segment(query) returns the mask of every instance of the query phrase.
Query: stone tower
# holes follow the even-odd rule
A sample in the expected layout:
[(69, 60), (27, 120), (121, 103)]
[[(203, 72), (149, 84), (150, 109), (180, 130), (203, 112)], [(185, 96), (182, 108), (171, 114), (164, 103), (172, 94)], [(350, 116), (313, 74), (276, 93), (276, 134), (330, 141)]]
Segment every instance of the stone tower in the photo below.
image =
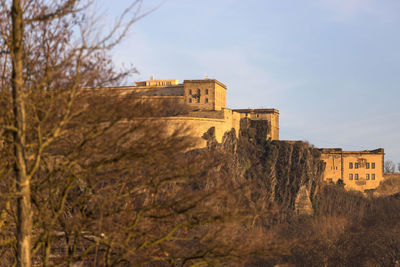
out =
[(220, 110), (226, 108), (226, 86), (220, 82), (214, 79), (207, 79), (203, 80), (184, 80), (184, 91), (185, 103), (195, 110)]

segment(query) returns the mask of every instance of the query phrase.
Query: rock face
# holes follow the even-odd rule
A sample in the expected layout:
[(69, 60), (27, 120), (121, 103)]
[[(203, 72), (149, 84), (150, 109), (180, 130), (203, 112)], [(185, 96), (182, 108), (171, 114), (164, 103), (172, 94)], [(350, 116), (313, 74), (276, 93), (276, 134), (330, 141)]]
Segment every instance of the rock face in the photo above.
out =
[(313, 215), (314, 212), (310, 198), (310, 195), (308, 189), (307, 190), (306, 186), (302, 186), (298, 192), (298, 193), (295, 200), (295, 210), (296, 214), (301, 215)]
[(283, 208), (295, 211), (299, 214), (311, 215), (313, 212), (311, 204), (315, 196), (321, 185), (324, 168), (324, 164), (320, 157), (319, 151), (305, 142), (299, 141), (268, 141), (265, 137), (269, 130), (268, 125), (261, 121), (242, 120), (238, 139), (232, 131), (225, 134), (222, 143), (218, 143), (213, 139), (212, 128), (204, 136), (209, 145), (209, 149), (222, 149), (232, 154), (235, 159), (235, 164), (230, 168), (236, 168), (234, 173), (239, 175), (243, 179), (250, 181), (253, 185), (252, 199), (256, 200), (261, 198), (267, 201), (274, 202)]

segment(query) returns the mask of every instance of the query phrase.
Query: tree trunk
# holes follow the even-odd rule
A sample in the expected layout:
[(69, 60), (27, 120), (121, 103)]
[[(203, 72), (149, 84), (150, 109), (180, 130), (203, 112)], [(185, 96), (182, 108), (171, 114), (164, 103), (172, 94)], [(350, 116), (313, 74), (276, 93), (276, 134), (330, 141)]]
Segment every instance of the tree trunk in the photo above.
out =
[(14, 133), (14, 150), (15, 162), (14, 166), (17, 183), (17, 266), (26, 267), (31, 267), (31, 241), (32, 223), (31, 202), (30, 181), (27, 172), (27, 168), (25, 154), (25, 141), (26, 125), (23, 80), (23, 32), (24, 30), (22, 10), (20, 0), (13, 0), (12, 7), (12, 41), (11, 45), (12, 65), (13, 69), (12, 74), (12, 91), (14, 118), (14, 123), (17, 130)]

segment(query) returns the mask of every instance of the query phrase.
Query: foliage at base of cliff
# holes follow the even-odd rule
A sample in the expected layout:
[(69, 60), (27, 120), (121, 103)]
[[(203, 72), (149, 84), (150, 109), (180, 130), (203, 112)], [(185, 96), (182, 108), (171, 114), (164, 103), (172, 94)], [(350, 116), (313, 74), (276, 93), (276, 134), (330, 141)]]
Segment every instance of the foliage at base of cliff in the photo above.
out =
[[(263, 213), (254, 221), (253, 228), (247, 228), (249, 232), (257, 230), (258, 234), (253, 244), (261, 243), (252, 247), (252, 255), (235, 266), (272, 266), (276, 265), (293, 266), (400, 266), (400, 219), (399, 215), (400, 199), (398, 194), (384, 197), (376, 197), (355, 191), (346, 191), (342, 185), (327, 185), (322, 180), (324, 165), (319, 157), (319, 151), (305, 142), (270, 141), (265, 139), (266, 128), (262, 123), (247, 121), (237, 139), (234, 132), (227, 133), (221, 144), (210, 142), (212, 150), (223, 150), (234, 156), (228, 164), (236, 179), (247, 182), (250, 189), (246, 205), (263, 208)], [(299, 216), (294, 211), (296, 197), (303, 186), (307, 187), (314, 210), (314, 216)], [(244, 205), (238, 201), (237, 206)]]

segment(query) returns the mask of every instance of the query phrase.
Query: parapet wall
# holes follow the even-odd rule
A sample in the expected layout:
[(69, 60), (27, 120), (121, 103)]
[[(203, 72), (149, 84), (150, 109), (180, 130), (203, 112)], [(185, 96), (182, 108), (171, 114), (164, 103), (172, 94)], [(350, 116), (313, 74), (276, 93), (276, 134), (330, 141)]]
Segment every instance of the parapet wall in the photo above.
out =
[[(207, 112), (208, 117), (195, 117), (195, 115), (202, 116), (206, 114), (195, 114), (198, 112), (191, 113), (184, 116), (168, 117), (158, 118), (161, 120), (167, 122), (167, 128), (171, 133), (175, 130), (183, 129), (188, 128), (188, 134), (196, 139), (196, 143), (195, 148), (201, 148), (206, 147), (207, 143), (205, 139), (202, 138), (205, 133), (212, 127), (215, 127), (215, 137), (218, 142), (222, 142), (222, 139), (225, 133), (231, 131), (231, 129), (235, 129), (236, 136), (238, 137), (240, 126), (240, 118), (239, 114), (228, 109), (224, 109), (224, 110), (216, 112)], [(213, 114), (216, 117), (212, 117)]]

